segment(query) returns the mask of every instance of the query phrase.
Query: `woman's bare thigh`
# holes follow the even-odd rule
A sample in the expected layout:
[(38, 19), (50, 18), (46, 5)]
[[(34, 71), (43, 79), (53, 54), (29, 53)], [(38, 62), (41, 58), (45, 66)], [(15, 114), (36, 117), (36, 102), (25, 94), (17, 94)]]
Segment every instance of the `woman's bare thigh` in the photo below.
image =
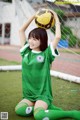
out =
[(37, 100), (35, 103), (34, 109), (41, 107), (42, 107), (45, 111), (48, 107), (47, 103), (41, 100)]
[(29, 107), (30, 106), (34, 106), (34, 102), (31, 101), (27, 99), (24, 99), (20, 101), (20, 103), (23, 102), (27, 103)]

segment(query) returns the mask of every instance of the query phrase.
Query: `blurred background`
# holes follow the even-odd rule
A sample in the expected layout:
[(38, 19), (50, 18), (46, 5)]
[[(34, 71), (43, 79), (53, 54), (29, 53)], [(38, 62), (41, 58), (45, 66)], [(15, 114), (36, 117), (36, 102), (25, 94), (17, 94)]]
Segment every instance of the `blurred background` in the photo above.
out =
[[(68, 74), (75, 76), (80, 77), (80, 1), (74, 0), (56, 0), (58, 1), (52, 0), (0, 0), (0, 57), (3, 58), (11, 60), (20, 61), (21, 61), (21, 57), (19, 55), (20, 43), (19, 36), (18, 32), (21, 25), (30, 18), (30, 16), (36, 12), (40, 8), (49, 8), (57, 12), (58, 15), (61, 23), (61, 32), (62, 34), (61, 39), (58, 45), (59, 53), (60, 51), (60, 56), (56, 58), (55, 62), (52, 65), (52, 70)], [(55, 27), (54, 27), (49, 30), (47, 30), (49, 39), (49, 42), (53, 40), (54, 39)], [(31, 29), (37, 26), (35, 25), (34, 21), (32, 23), (26, 31), (26, 37)]]

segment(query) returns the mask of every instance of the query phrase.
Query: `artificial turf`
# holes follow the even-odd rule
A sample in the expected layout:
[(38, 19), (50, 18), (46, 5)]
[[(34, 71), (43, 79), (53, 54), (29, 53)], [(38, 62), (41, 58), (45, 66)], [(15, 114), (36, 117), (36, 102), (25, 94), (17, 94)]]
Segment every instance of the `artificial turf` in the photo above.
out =
[[(9, 120), (33, 120), (33, 117), (27, 117), (29, 118), (23, 117), (25, 118), (16, 115), (14, 110), (16, 105), (22, 98), (22, 94), (21, 77), (21, 71), (15, 71), (11, 72), (7, 71), (8, 72), (0, 72), (0, 112), (8, 112), (9, 116)], [(69, 82), (56, 78), (52, 77), (52, 86), (54, 98), (53, 103), (57, 106), (62, 108), (66, 110), (76, 109), (79, 110), (80, 106), (80, 91), (79, 87), (80, 88), (79, 84), (77, 84)]]
[[(8, 120), (34, 120), (33, 116), (29, 117), (21, 117), (15, 114), (15, 107), (18, 102), (22, 99), (22, 87), (21, 83), (22, 85), (21, 78), (21, 71), (15, 71), (9, 72), (11, 71), (8, 71), (4, 72), (0, 72), (0, 112), (8, 112), (9, 118)], [(53, 77), (51, 77), (52, 86), (53, 96), (54, 100), (53, 98), (53, 104), (64, 109), (65, 110), (71, 110), (73, 109), (80, 110), (80, 85), (78, 84), (67, 81), (65, 81), (61, 79)], [(3, 60), (5, 61), (1, 60), (0, 58), (0, 62), (1, 66), (3, 63), (3, 61), (5, 65), (9, 63), (9, 64), (13, 64), (13, 62), (10, 63), (10, 61), (7, 61)], [(71, 120), (69, 119), (64, 119), (67, 120)]]

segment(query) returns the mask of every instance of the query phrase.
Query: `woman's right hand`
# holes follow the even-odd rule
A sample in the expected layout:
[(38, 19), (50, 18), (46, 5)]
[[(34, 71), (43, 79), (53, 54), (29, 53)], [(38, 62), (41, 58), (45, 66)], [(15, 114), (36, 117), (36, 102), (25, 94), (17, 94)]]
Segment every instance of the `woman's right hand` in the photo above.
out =
[(56, 12), (50, 9), (51, 12), (53, 13), (55, 21), (56, 23), (58, 21), (60, 24), (58, 16)]

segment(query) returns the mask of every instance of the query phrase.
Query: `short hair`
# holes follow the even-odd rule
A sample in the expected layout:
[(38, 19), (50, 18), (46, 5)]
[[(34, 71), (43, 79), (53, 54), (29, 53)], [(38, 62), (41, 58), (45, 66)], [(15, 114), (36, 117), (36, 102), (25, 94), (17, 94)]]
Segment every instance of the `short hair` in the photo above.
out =
[(43, 51), (48, 47), (48, 36), (46, 30), (42, 28), (37, 28), (33, 29), (30, 33), (29, 32), (28, 39), (31, 37), (35, 38), (40, 40), (40, 50)]

